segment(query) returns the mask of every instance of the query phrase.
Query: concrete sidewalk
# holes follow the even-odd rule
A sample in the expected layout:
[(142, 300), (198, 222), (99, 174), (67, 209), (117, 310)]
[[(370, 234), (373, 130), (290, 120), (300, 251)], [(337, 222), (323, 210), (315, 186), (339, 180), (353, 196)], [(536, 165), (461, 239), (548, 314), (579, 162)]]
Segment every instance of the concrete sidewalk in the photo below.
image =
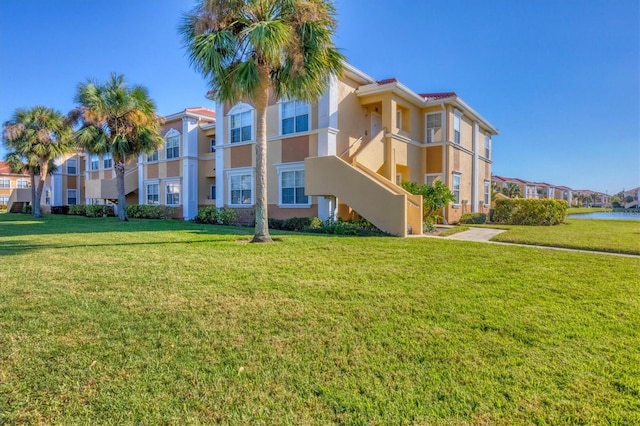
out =
[(499, 229), (479, 228), (470, 228), (469, 230), (457, 233), (444, 238), (448, 239), (457, 240), (469, 241), (484, 242), (488, 242), (492, 238), (497, 235), (507, 231)]

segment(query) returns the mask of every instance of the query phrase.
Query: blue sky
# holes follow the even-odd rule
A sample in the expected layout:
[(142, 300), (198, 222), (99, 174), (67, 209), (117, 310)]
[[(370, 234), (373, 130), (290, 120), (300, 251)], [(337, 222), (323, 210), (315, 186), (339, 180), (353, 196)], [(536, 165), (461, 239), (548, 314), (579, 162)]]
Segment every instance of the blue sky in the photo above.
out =
[[(353, 65), (377, 79), (395, 77), (417, 92), (454, 91), (501, 131), (494, 139), (493, 174), (614, 193), (640, 184), (640, 3), (635, 0), (491, 0), (337, 0), (339, 26), (335, 41)], [(89, 78), (104, 81), (111, 72), (124, 73), (130, 82), (146, 85), (157, 104), (159, 113), (165, 115), (193, 106), (213, 106), (205, 97), (207, 83), (189, 67), (176, 30), (181, 12), (192, 8), (193, 1), (117, 0), (0, 0), (0, 121), (5, 122), (16, 108), (43, 104), (67, 112), (74, 106), (73, 97), (77, 84)]]

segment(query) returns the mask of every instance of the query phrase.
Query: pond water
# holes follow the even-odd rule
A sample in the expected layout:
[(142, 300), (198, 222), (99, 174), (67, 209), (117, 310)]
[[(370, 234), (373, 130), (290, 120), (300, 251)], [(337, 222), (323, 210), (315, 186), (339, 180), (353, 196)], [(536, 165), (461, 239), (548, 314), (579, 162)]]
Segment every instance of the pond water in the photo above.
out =
[(567, 218), (584, 219), (602, 219), (625, 220), (640, 220), (640, 212), (592, 212), (594, 213), (576, 214), (567, 216)]

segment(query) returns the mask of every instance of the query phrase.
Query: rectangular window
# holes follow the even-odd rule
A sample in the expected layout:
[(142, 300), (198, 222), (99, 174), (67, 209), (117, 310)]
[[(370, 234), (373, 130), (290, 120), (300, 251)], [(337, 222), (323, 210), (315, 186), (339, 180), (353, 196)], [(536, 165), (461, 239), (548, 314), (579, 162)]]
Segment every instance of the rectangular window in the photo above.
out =
[(112, 168), (113, 166), (113, 162), (112, 155), (111, 153), (107, 153), (103, 155), (103, 166), (105, 169)]
[(216, 187), (215, 185), (211, 185), (210, 188), (210, 198), (211, 200), (215, 200), (216, 198)]
[(25, 179), (18, 179), (16, 183), (17, 183), (17, 188), (19, 188), (24, 189), (29, 188), (29, 180)]
[(68, 159), (66, 162), (67, 174), (70, 175), (76, 175), (77, 173), (77, 160), (75, 159)]
[(180, 136), (176, 135), (177, 136), (168, 137), (166, 140), (166, 159), (174, 159), (179, 158), (180, 154)]
[(288, 102), (281, 103), (282, 121), (282, 135), (300, 132), (304, 132), (309, 130), (309, 112), (310, 108), (308, 103), (299, 101), (292, 101)]
[(1, 188), (5, 189), (10, 188), (10, 180), (7, 178), (0, 178), (0, 188)]
[(146, 204), (149, 205), (158, 205), (159, 203), (159, 186), (156, 182), (155, 184), (147, 184), (146, 187)]
[(436, 180), (440, 180), (441, 179), (441, 175), (439, 174), (429, 174), (425, 175), (425, 184), (431, 186), (433, 186)]
[(236, 143), (250, 141), (252, 138), (252, 111), (247, 111), (241, 113), (235, 114), (230, 116), (230, 139), (231, 143)]
[(396, 112), (396, 126), (398, 129), (402, 129), (402, 111), (399, 109), (397, 109)]
[(484, 183), (484, 205), (487, 206), (490, 204), (490, 182), (485, 180)]
[(461, 175), (457, 173), (453, 175), (453, 185), (452, 192), (454, 196), (454, 204), (459, 205), (460, 203), (460, 187)]
[(67, 205), (73, 205), (77, 204), (77, 190), (73, 189), (69, 189), (68, 191), (67, 189)]
[(442, 139), (442, 134), (441, 130), (442, 124), (442, 113), (437, 113), (433, 114), (427, 114), (427, 132), (426, 143), (432, 143), (438, 141), (439, 143)]
[(283, 171), (281, 174), (281, 204), (288, 205), (301, 205), (299, 204), (308, 205), (309, 203), (309, 198), (304, 193), (304, 187), (305, 175), (304, 170), (297, 170), (293, 171)]
[(230, 204), (235, 205), (248, 205), (252, 204), (252, 174), (247, 174), (245, 175), (236, 175), (230, 176)]
[(0, 205), (5, 206), (9, 203), (8, 202), (9, 196), (4, 195), (0, 195)]
[(461, 115), (458, 113), (454, 113), (454, 143), (456, 144), (460, 144), (461, 142), (460, 129), (460, 123)]
[(166, 183), (166, 205), (180, 205), (180, 187), (179, 183)]
[(51, 203), (51, 190), (50, 188), (46, 188), (44, 189), (45, 201), (45, 205), (50, 205)]
[(491, 139), (489, 135), (485, 135), (485, 158), (489, 159), (490, 157), (490, 151)]
[(216, 151), (216, 140), (215, 135), (214, 137), (210, 139), (210, 151), (211, 153), (215, 153)]
[(99, 168), (99, 158), (97, 154), (92, 154), (90, 158), (90, 170), (98, 170)]
[(157, 162), (159, 157), (159, 153), (157, 149), (153, 151), (153, 153), (147, 155), (147, 162)]

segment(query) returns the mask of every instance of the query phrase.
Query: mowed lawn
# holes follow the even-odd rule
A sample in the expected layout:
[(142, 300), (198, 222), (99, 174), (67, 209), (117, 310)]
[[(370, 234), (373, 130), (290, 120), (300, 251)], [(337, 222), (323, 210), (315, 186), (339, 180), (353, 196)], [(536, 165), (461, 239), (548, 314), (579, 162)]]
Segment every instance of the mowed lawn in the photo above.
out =
[(38, 222), (24, 215), (1, 214), (0, 219), (0, 424), (211, 424), (640, 424), (640, 259), (428, 238), (363, 238), (278, 233), (278, 241), (268, 245), (246, 244), (251, 230), (200, 225), (176, 221), (129, 221), (49, 216)]

